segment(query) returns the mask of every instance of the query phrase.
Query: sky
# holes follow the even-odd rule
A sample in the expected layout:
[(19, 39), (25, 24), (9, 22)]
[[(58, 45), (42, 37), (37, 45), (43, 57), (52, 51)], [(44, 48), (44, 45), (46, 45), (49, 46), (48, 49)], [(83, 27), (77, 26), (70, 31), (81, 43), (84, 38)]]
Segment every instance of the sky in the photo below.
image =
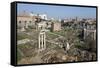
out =
[(47, 14), (48, 18), (65, 19), (63, 18), (72, 18), (76, 17), (83, 18), (96, 18), (96, 8), (87, 7), (83, 7), (69, 6), (60, 6), (52, 5), (54, 6), (50, 5), (45, 5), (33, 4), (29, 4), (19, 3), (17, 6), (17, 12), (19, 13), (24, 11), (29, 12), (33, 12), (35, 14)]

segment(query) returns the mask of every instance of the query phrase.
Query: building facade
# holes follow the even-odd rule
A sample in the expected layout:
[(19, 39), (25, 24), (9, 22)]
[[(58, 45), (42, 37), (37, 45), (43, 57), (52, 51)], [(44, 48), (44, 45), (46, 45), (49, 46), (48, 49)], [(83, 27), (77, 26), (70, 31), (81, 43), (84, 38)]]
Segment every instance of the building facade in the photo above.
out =
[(53, 22), (51, 26), (51, 31), (60, 31), (61, 29), (61, 23), (57, 22)]

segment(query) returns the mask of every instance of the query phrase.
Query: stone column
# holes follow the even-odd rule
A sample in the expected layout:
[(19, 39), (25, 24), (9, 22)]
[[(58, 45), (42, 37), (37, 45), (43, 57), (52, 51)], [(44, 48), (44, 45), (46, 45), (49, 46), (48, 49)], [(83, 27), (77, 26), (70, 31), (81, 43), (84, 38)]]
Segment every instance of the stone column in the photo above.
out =
[(39, 33), (38, 39), (39, 43), (38, 41), (39, 48), (40, 50), (40, 41), (41, 43), (40, 39), (40, 35)]
[(39, 34), (38, 41), (39, 51), (45, 50), (46, 48), (45, 36), (45, 32), (40, 32)]
[(25, 28), (28, 28), (28, 22), (25, 22)]
[(41, 47), (42, 51), (44, 49), (44, 45), (43, 42), (44, 44), (43, 36), (43, 32), (41, 35), (41, 44), (42, 42)]
[(85, 39), (87, 35), (87, 31), (84, 27), (84, 39)]
[(21, 31), (25, 31), (24, 22), (22, 20), (21, 27)]
[(70, 48), (70, 46), (68, 42), (66, 43), (67, 45), (67, 50), (71, 49)]
[(44, 32), (44, 49), (46, 49), (46, 39), (45, 41), (46, 36)]
[(94, 41), (96, 38), (96, 29), (94, 32)]

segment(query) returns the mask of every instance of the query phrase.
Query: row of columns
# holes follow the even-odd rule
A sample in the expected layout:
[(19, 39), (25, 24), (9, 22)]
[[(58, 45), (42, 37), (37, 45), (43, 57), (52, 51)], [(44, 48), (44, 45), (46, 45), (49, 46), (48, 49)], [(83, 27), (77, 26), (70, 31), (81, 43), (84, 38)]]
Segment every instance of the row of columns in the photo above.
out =
[(84, 38), (85, 40), (86, 36), (88, 36), (89, 33), (92, 33), (92, 36), (95, 41), (96, 37), (96, 30), (90, 30), (84, 29)]
[(23, 24), (19, 24), (21, 27), (22, 25), (21, 31), (25, 31), (25, 28), (28, 28), (28, 23), (24, 23), (23, 21)]

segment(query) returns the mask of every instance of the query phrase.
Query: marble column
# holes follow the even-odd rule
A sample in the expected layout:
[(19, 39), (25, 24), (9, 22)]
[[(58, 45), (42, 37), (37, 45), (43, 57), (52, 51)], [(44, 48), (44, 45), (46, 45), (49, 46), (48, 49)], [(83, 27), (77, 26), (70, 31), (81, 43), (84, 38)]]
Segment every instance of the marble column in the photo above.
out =
[(44, 44), (43, 36), (43, 32), (41, 35), (41, 44), (42, 42), (41, 47), (42, 51), (44, 49), (44, 45), (43, 42)]
[(38, 40), (38, 46), (39, 44), (38, 48), (40, 49), (40, 35), (39, 33)]
[(44, 32), (44, 49), (46, 49), (46, 39), (45, 41), (46, 36)]
[(41, 32), (39, 33), (38, 42), (39, 50), (41, 51), (46, 49), (46, 45), (45, 38), (45, 32)]

